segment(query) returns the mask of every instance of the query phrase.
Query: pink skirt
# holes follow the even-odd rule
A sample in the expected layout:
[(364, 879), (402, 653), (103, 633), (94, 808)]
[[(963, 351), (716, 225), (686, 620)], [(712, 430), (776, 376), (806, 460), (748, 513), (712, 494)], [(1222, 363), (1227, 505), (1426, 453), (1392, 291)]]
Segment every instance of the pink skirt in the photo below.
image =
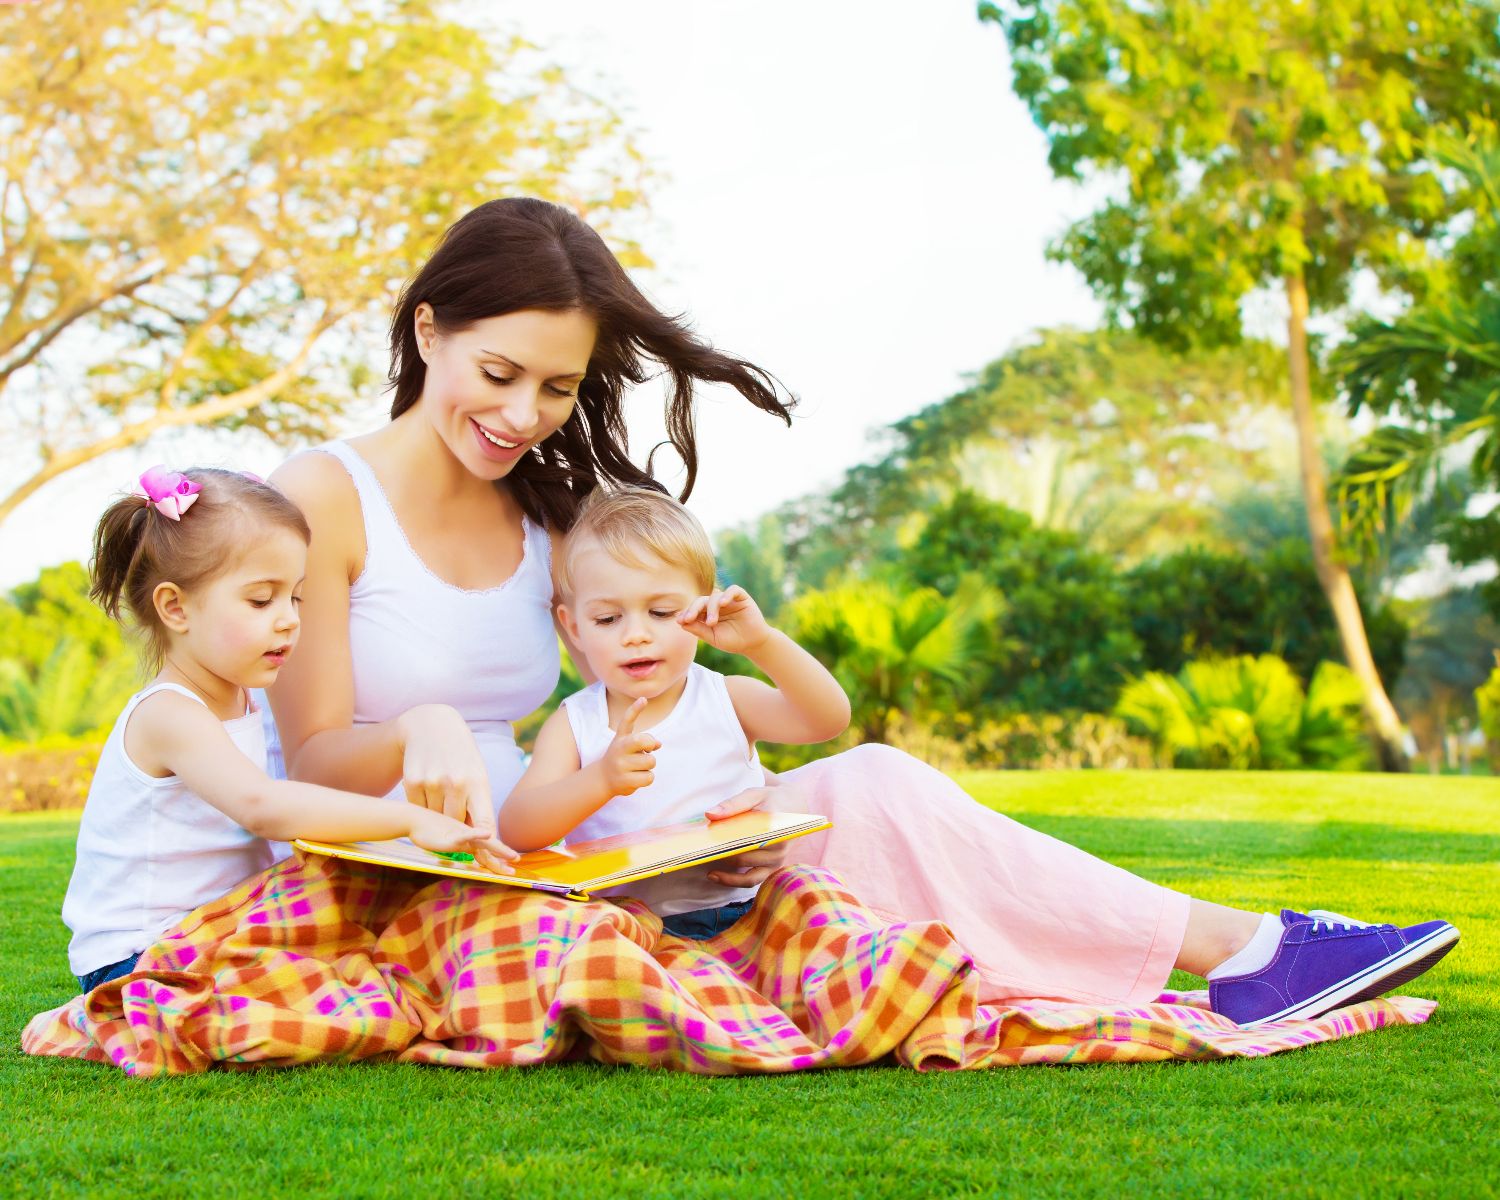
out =
[(834, 829), (795, 842), (790, 861), (820, 865), (833, 870), (864, 905), (888, 920), (939, 920), (948, 926), (975, 961), (983, 1003), (1027, 999), (1132, 1006), (1153, 1002), (1164, 988), (1185, 936), (1190, 897), (1147, 881), (1057, 839), (1034, 831), (977, 803), (945, 775), (892, 747), (871, 743), (782, 775), (782, 791), (771, 807), (820, 813), (832, 818)]

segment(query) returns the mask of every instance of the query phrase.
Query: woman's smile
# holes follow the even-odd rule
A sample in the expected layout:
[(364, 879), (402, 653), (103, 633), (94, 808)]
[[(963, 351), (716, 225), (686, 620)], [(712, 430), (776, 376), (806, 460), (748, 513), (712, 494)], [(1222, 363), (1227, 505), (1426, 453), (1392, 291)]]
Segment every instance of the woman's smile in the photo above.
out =
[(469, 423), (481, 452), (487, 458), (493, 461), (510, 462), (520, 457), (529, 447), (529, 442), (525, 439), (512, 439), (492, 430), (471, 417)]

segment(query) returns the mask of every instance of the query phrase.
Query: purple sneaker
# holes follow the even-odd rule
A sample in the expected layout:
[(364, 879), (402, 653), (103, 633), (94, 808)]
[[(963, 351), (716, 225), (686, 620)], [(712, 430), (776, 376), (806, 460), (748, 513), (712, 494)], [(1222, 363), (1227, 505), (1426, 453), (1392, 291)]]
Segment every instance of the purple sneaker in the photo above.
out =
[(1315, 1017), (1340, 1007), (1376, 997), (1417, 977), (1437, 963), (1459, 940), (1459, 930), (1441, 919), (1401, 928), (1389, 924), (1371, 925), (1317, 909), (1307, 915), (1284, 909), (1280, 915), (1284, 927), (1279, 946), (1269, 965), (1255, 973), (1210, 981), (1210, 1007), (1243, 1027), (1254, 1027), (1282, 1020)]

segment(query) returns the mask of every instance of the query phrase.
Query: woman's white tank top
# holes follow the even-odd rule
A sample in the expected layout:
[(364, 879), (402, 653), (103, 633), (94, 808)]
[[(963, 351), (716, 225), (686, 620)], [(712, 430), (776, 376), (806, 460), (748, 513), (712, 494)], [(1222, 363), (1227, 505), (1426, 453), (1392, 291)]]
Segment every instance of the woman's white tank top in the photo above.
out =
[[(696, 819), (716, 804), (765, 781), (756, 752), (750, 747), (721, 674), (693, 663), (683, 692), (671, 712), (649, 730), (661, 743), (651, 784), (627, 796), (614, 797), (568, 834), (569, 843)], [(661, 917), (721, 906), (755, 896), (756, 889), (719, 886), (704, 878), (708, 867), (696, 867), (601, 891), (601, 895), (631, 895), (644, 901)], [(609, 724), (606, 691), (599, 682), (563, 701), (582, 767), (600, 759), (616, 736)]]
[[(75, 866), (63, 903), (62, 918), (73, 934), (67, 955), (74, 975), (82, 976), (141, 952), (189, 911), (222, 895), (276, 861), (274, 844), (254, 835), (187, 788), (177, 776), (157, 778), (142, 772), (125, 751), (124, 734), (131, 715), (143, 700), (159, 691), (174, 691), (203, 704), (202, 699), (185, 687), (165, 682), (141, 690), (126, 704), (100, 753), (80, 825)], [(261, 713), (251, 704), (242, 717), (222, 723), (232, 741), (259, 769), (265, 769), (266, 756)]]
[[(513, 575), (498, 587), (476, 591), (459, 588), (434, 575), (412, 549), (373, 470), (350, 444), (334, 441), (317, 449), (338, 459), (354, 482), (362, 510), (366, 547), (363, 570), (350, 588), (349, 641), (353, 672), (355, 725), (387, 721), (424, 702), (454, 706), (473, 732), (486, 765), (496, 811), (524, 772), (524, 763), (510, 724), (534, 712), (555, 689), (560, 673), (560, 653), (552, 616), (551, 548), (546, 531), (523, 516), (523, 558)], [(390, 796), (405, 799), (399, 783)]]

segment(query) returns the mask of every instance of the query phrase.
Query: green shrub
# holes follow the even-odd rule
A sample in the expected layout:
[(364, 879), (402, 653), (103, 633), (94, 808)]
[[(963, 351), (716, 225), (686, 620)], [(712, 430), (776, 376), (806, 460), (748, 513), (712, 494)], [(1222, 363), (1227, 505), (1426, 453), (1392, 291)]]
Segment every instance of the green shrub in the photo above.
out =
[[(1132, 629), (1142, 648), (1142, 667), (1175, 674), (1190, 660), (1219, 656), (1274, 654), (1288, 661), (1300, 680), (1310, 680), (1320, 662), (1339, 656), (1341, 643), (1317, 577), (1306, 538), (1285, 539), (1254, 557), (1192, 548), (1146, 561), (1131, 568), (1122, 578)], [(1363, 595), (1360, 602), (1378, 672), (1391, 686), (1402, 671), (1408, 627), (1395, 606), (1377, 604)]]
[(1141, 667), (1140, 644), (1132, 631), (1118, 568), (1107, 556), (1089, 550), (1077, 533), (1036, 527), (1028, 516), (968, 491), (961, 491), (933, 511), (891, 563), (910, 585), (933, 588), (943, 595), (955, 595), (961, 579), (974, 575), (998, 592), (1001, 602), (965, 667), (984, 707), (1019, 712), (1097, 711), (1113, 704), (1124, 675)]
[(1496, 667), (1485, 682), (1474, 692), (1478, 710), (1480, 726), (1485, 735), (1492, 772), (1500, 775), (1500, 652), (1496, 652)]
[(955, 707), (965, 702), (975, 688), (974, 669), (975, 645), (991, 623), (1000, 601), (993, 590), (973, 576), (961, 579), (949, 595), (928, 587), (900, 588), (886, 582), (859, 580), (800, 596), (790, 604), (788, 627), (798, 641), (838, 678), (852, 703), (852, 725), (862, 740), (887, 743), (890, 724), (911, 712)]
[(1096, 713), (1012, 713), (996, 718), (966, 712), (940, 717), (926, 735), (905, 725), (896, 732), (892, 742), (943, 770), (974, 769), (1106, 769), (1151, 768), (1160, 765), (1150, 740), (1133, 735), (1119, 717)]
[(1186, 664), (1176, 677), (1153, 671), (1127, 684), (1114, 711), (1132, 731), (1149, 738), (1168, 765), (1228, 769), (1357, 769), (1368, 764), (1358, 683), (1346, 668), (1328, 661), (1319, 665), (1307, 694), (1286, 661), (1272, 655), (1197, 660)]

